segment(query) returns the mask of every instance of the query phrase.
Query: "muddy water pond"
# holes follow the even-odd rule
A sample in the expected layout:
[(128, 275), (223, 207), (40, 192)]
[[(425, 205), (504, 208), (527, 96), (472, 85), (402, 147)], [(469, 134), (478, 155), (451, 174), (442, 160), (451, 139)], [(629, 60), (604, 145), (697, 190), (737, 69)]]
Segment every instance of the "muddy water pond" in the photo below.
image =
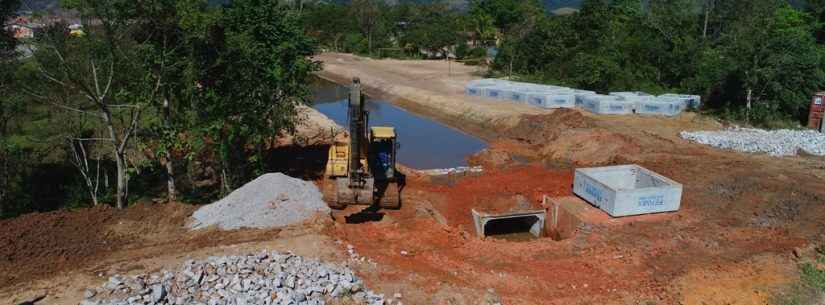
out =
[[(396, 130), (398, 141), (401, 145), (398, 154), (398, 161), (406, 166), (418, 169), (425, 169), (448, 168), (468, 165), (466, 158), (487, 147), (486, 143), (480, 139), (424, 117), (419, 116), (379, 99), (373, 99), (368, 96), (366, 107), (369, 112), (369, 125), (374, 126), (394, 126)], [(314, 108), (327, 116), (342, 126), (347, 126), (347, 104), (348, 88), (328, 81), (318, 79), (313, 85)]]

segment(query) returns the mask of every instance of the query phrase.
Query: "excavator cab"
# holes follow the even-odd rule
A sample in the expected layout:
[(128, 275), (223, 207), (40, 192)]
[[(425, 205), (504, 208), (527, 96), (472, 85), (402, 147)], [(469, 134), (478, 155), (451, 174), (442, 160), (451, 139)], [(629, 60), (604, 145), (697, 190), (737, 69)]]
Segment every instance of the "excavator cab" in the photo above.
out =
[(376, 179), (394, 179), (396, 171), (396, 155), (397, 145), (395, 130), (393, 127), (370, 127), (370, 160), (371, 170)]

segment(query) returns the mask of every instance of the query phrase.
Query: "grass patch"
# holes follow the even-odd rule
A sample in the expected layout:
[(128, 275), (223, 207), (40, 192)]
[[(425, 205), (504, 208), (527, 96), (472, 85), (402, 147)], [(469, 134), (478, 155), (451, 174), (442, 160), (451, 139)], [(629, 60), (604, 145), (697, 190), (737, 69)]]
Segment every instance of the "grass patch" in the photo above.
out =
[(825, 255), (819, 253), (816, 262), (808, 262), (800, 264), (800, 277), (798, 282), (791, 288), (789, 292), (779, 296), (775, 303), (782, 305), (804, 305), (823, 304), (825, 301)]

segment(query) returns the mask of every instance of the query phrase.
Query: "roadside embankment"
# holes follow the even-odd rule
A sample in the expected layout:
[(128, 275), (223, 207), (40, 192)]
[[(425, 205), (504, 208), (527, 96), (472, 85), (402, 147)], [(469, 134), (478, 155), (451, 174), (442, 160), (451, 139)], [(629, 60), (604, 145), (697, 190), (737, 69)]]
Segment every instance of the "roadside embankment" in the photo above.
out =
[(279, 137), (277, 146), (285, 146), (294, 145), (304, 147), (318, 145), (328, 145), (332, 143), (337, 135), (345, 132), (343, 128), (321, 113), (311, 107), (304, 105), (297, 106), (298, 122), (296, 125), (294, 134), (284, 134)]

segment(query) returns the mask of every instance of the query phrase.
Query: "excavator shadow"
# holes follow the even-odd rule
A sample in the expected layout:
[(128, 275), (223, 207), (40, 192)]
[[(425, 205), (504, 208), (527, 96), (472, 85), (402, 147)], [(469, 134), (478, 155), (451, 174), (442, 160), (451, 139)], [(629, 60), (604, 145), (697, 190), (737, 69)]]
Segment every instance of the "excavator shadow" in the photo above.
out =
[(344, 217), (347, 224), (357, 224), (371, 222), (377, 222), (382, 220), (385, 214), (386, 213), (380, 212), (381, 208), (378, 204), (373, 204), (373, 205), (366, 207), (362, 210), (356, 213)]

